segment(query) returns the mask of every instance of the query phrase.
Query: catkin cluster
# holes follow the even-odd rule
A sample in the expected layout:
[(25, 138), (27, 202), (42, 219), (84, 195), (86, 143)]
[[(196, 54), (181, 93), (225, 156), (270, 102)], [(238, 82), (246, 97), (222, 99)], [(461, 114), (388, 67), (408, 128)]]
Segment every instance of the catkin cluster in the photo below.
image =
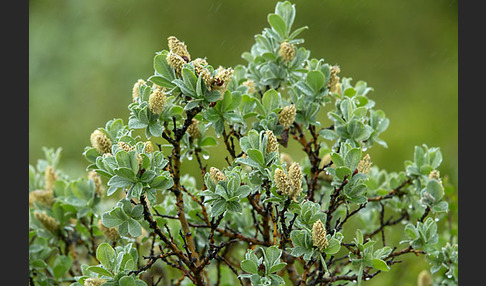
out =
[(266, 129), (265, 134), (267, 137), (266, 153), (268, 154), (272, 152), (279, 152), (279, 144), (277, 139), (273, 132), (271, 130), (267, 130)]
[(282, 194), (288, 195), (292, 200), (296, 201), (302, 190), (302, 181), (303, 175), (301, 171), (300, 167), (298, 163), (294, 162), (289, 166), (288, 171), (288, 175), (284, 170), (280, 169), (276, 169), (274, 175), (274, 181), (276, 186)]
[(278, 123), (284, 127), (286, 129), (287, 129), (294, 123), (296, 114), (296, 108), (294, 104), (290, 104), (292, 105), (286, 106), (279, 112), (278, 117)]
[(220, 181), (226, 181), (226, 177), (223, 172), (218, 169), (214, 167), (211, 167), (210, 170), (209, 175), (211, 180), (216, 184)]
[(312, 232), (312, 236), (313, 246), (317, 247), (322, 253), (326, 247), (327, 248), (329, 243), (328, 242), (326, 235), (327, 235), (325, 227), (321, 220), (319, 218), (313, 225)]
[(91, 134), (90, 139), (91, 144), (100, 154), (111, 153), (111, 140), (101, 131), (97, 129)]
[(294, 45), (286, 41), (285, 41), (281, 43), (279, 51), (279, 55), (281, 56), (284, 62), (288, 62), (292, 61), (295, 58), (296, 52)]
[(369, 154), (366, 154), (364, 158), (359, 162), (357, 168), (359, 173), (368, 174), (369, 174), (372, 163), (370, 158)]

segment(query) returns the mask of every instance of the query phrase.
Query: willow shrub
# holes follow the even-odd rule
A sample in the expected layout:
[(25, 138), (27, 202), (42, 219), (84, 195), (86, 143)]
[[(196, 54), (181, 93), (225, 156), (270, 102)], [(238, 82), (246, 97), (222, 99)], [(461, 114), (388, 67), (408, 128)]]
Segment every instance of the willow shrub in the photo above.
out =
[[(378, 110), (369, 95), (372, 90), (365, 82), (339, 76), (341, 68), (312, 57), (298, 36), (308, 27), (292, 28), (295, 15), (294, 4), (280, 1), (267, 19), (270, 26), (257, 35), (250, 51), (242, 54), (245, 65), (217, 68), (203, 58), (193, 58), (186, 45), (176, 37), (168, 37), (168, 49), (157, 52), (153, 60), (154, 75), (135, 82), (131, 98), (126, 98), (130, 112), (128, 120), (115, 118), (93, 132), (83, 154), (88, 162), (86, 177), (71, 179), (58, 168), (61, 149), (44, 148), (46, 158), (29, 167), (29, 276), (31, 285), (206, 285), (212, 284), (271, 285), (336, 285), (351, 281), (360, 284), (394, 267), (400, 267), (398, 258), (409, 253), (426, 258), (431, 267), (418, 277), (420, 286), (434, 283), (457, 284), (457, 237), (440, 228), (448, 213), (447, 190), (438, 171), (442, 158), (439, 148), (422, 145), (415, 148), (414, 157), (404, 163), (404, 171), (388, 172), (373, 164), (367, 150), (376, 145), (387, 146), (380, 136), (390, 124), (382, 110)], [(180, 171), (182, 161), (189, 161), (200, 168), (200, 184), (196, 183), (196, 178)], [(294, 139), (306, 155), (298, 161), (282, 150)], [(221, 170), (205, 162), (213, 154), (226, 159)], [(324, 111), (333, 123), (325, 127), (316, 119)], [(385, 231), (400, 237), (401, 241), (392, 244), (385, 239)]]

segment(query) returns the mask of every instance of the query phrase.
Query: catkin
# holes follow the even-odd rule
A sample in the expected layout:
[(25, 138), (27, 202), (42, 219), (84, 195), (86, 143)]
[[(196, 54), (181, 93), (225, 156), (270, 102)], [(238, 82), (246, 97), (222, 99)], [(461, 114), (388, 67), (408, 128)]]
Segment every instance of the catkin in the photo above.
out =
[(166, 101), (166, 97), (162, 89), (161, 88), (157, 88), (150, 94), (148, 104), (150, 111), (154, 114), (160, 115), (164, 109), (164, 106)]
[(115, 227), (107, 227), (103, 225), (102, 220), (99, 220), (98, 222), (98, 226), (99, 230), (103, 233), (103, 235), (111, 241), (116, 241), (120, 236), (118, 229)]
[(294, 122), (296, 114), (296, 109), (294, 104), (290, 104), (292, 105), (286, 106), (279, 112), (278, 117), (278, 123), (284, 127), (286, 129), (288, 129)]
[(313, 246), (317, 247), (321, 253), (325, 250), (324, 249), (328, 247), (328, 241), (326, 237), (327, 233), (326, 232), (325, 227), (321, 220), (319, 218), (313, 225), (312, 232), (312, 236)]
[(199, 122), (198, 120), (194, 119), (192, 119), (192, 123), (188, 126), (187, 131), (187, 132), (190, 136), (191, 137), (196, 139), (201, 137), (201, 134), (198, 126)]
[(226, 181), (226, 177), (223, 172), (218, 169), (214, 167), (211, 167), (210, 170), (209, 175), (210, 173), (210, 179), (216, 184), (220, 181)]
[(51, 190), (35, 190), (29, 193), (29, 206), (32, 207), (34, 206), (34, 202), (36, 202), (45, 206), (49, 207), (53, 205), (54, 201), (53, 191)]
[(363, 159), (359, 161), (357, 168), (359, 173), (368, 174), (369, 174), (372, 163), (370, 159), (369, 153), (368, 155), (367, 153)]
[(138, 98), (140, 97), (139, 87), (147, 83), (144, 80), (140, 79), (134, 84), (132, 91), (132, 98), (134, 101)]
[(171, 51), (167, 54), (167, 55), (166, 59), (168, 64), (172, 67), (174, 68), (175, 72), (179, 75), (181, 75), (182, 70), (183, 66), (186, 62), (182, 57)]
[(88, 279), (84, 280), (84, 286), (100, 286), (107, 281), (105, 279), (95, 278), (86, 278)]
[(294, 45), (286, 41), (285, 41), (280, 44), (279, 54), (281, 58), (282, 58), (284, 62), (289, 62), (293, 60), (295, 58), (296, 52)]
[(97, 129), (91, 134), (90, 139), (92, 145), (100, 154), (111, 153), (111, 140), (101, 131)]
[(101, 197), (103, 196), (105, 189), (104, 189), (101, 177), (96, 171), (90, 171), (87, 178), (93, 180), (95, 187), (95, 194)]
[(58, 176), (52, 167), (48, 165), (45, 169), (45, 189), (51, 191), (53, 190), (54, 185), (58, 178)]
[(291, 192), (292, 186), (290, 180), (285, 172), (281, 169), (276, 169), (274, 175), (274, 181), (277, 188), (281, 193), (285, 195), (289, 195)]
[(295, 162), (290, 165), (289, 170), (289, 178), (292, 186), (292, 190), (289, 195), (294, 201), (296, 201), (302, 190), (302, 181), (303, 175), (301, 171), (300, 167), (298, 163)]
[(432, 286), (432, 278), (430, 274), (427, 270), (422, 270), (419, 274), (417, 280), (417, 286)]
[(341, 86), (339, 83), (339, 76), (336, 75), (339, 73), (340, 73), (340, 69), (338, 66), (334, 65), (335, 66), (331, 66), (330, 70), (331, 72), (329, 80), (327, 84), (327, 86), (331, 92), (332, 93), (340, 93), (341, 91)]
[(189, 52), (187, 51), (187, 47), (184, 42), (179, 41), (175, 36), (171, 36), (169, 37), (168, 38), (168, 46), (171, 52), (172, 52), (179, 56), (185, 60), (185, 62), (190, 62), (190, 57), (191, 59)]
[(279, 150), (279, 144), (277, 139), (274, 134), (271, 130), (266, 130), (264, 134), (268, 136), (267, 141), (266, 150), (266, 154), (268, 154), (272, 152), (278, 152)]
[(53, 233), (54, 233), (59, 230), (59, 223), (52, 217), (48, 215), (44, 212), (34, 212), (34, 217), (49, 231)]

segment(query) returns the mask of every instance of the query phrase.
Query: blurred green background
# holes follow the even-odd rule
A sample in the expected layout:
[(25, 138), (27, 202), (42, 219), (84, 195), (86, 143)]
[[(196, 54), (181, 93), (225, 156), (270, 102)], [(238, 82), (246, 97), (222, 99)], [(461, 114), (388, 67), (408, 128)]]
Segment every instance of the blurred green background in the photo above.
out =
[[(71, 176), (82, 176), (87, 162), (82, 156), (83, 148), (88, 145), (91, 132), (113, 118), (121, 118), (127, 123), (132, 86), (139, 78), (146, 79), (153, 73), (152, 62), (155, 52), (167, 48), (167, 37), (173, 35), (186, 43), (192, 57), (205, 57), (214, 66), (221, 65), (227, 67), (246, 63), (240, 56), (254, 44), (254, 36), (267, 26), (267, 14), (273, 12), (276, 1), (248, 0), (244, 1), (202, 0), (157, 1), (43, 0), (29, 0), (29, 163), (33, 164), (43, 156), (42, 147), (62, 148), (61, 168)], [(426, 144), (430, 147), (440, 147), (444, 158), (440, 171), (457, 190), (458, 182), (458, 0), (360, 1), (352, 0), (294, 0), (297, 11), (294, 28), (306, 25), (310, 28), (300, 35), (306, 42), (302, 45), (311, 51), (311, 57), (324, 58), (327, 63), (340, 65), (340, 77), (353, 77), (353, 83), (362, 79), (375, 89), (369, 96), (376, 102), (376, 109), (383, 109), (390, 120), (390, 126), (380, 137), (388, 143), (388, 149), (378, 145), (369, 151), (374, 164), (389, 171), (400, 171), (404, 169), (403, 161), (412, 159), (415, 145)], [(415, 285), (417, 273), (427, 264), (404, 260), (402, 267), (394, 267), (390, 274), (379, 275), (371, 281), (373, 285)], [(283, 149), (297, 159), (303, 154), (299, 149)], [(209, 164), (222, 158), (212, 157)]]

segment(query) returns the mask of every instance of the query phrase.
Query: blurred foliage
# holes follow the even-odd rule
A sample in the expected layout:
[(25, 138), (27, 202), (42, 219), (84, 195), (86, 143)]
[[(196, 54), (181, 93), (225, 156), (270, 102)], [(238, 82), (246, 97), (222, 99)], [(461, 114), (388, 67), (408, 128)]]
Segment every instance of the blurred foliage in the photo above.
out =
[[(186, 43), (193, 57), (205, 57), (213, 64), (227, 67), (245, 63), (240, 54), (249, 50), (254, 41), (253, 35), (258, 34), (267, 24), (266, 15), (273, 11), (276, 1), (233, 1), (213, 0), (145, 1), (43, 0), (29, 0), (29, 163), (33, 164), (43, 156), (42, 146), (62, 148), (62, 168), (75, 177), (82, 174), (88, 163), (82, 156), (83, 148), (88, 145), (91, 132), (113, 118), (127, 118), (133, 84), (140, 78), (147, 79), (152, 73), (152, 59), (156, 52), (166, 48), (167, 37), (174, 35)], [(312, 51), (311, 55), (341, 67), (341, 76), (365, 81), (375, 90), (369, 95), (376, 103), (376, 107), (385, 111), (391, 125), (380, 137), (388, 143), (388, 149), (378, 146), (369, 151), (374, 164), (391, 172), (405, 169), (403, 162), (413, 157), (414, 146), (424, 144), (440, 147), (444, 157), (440, 170), (457, 192), (458, 170), (458, 1), (421, 0), (401, 1), (349, 1), (295, 0), (297, 11), (294, 27), (309, 26), (300, 36), (305, 39), (304, 47)], [(427, 265), (404, 260), (403, 265), (373, 280), (373, 285), (415, 285), (417, 274)], [(281, 149), (298, 160), (304, 154), (297, 145)], [(208, 165), (220, 166), (225, 159), (213, 157), (208, 160)], [(185, 164), (188, 172), (198, 172), (197, 165)], [(328, 118), (319, 118), (327, 126)]]

